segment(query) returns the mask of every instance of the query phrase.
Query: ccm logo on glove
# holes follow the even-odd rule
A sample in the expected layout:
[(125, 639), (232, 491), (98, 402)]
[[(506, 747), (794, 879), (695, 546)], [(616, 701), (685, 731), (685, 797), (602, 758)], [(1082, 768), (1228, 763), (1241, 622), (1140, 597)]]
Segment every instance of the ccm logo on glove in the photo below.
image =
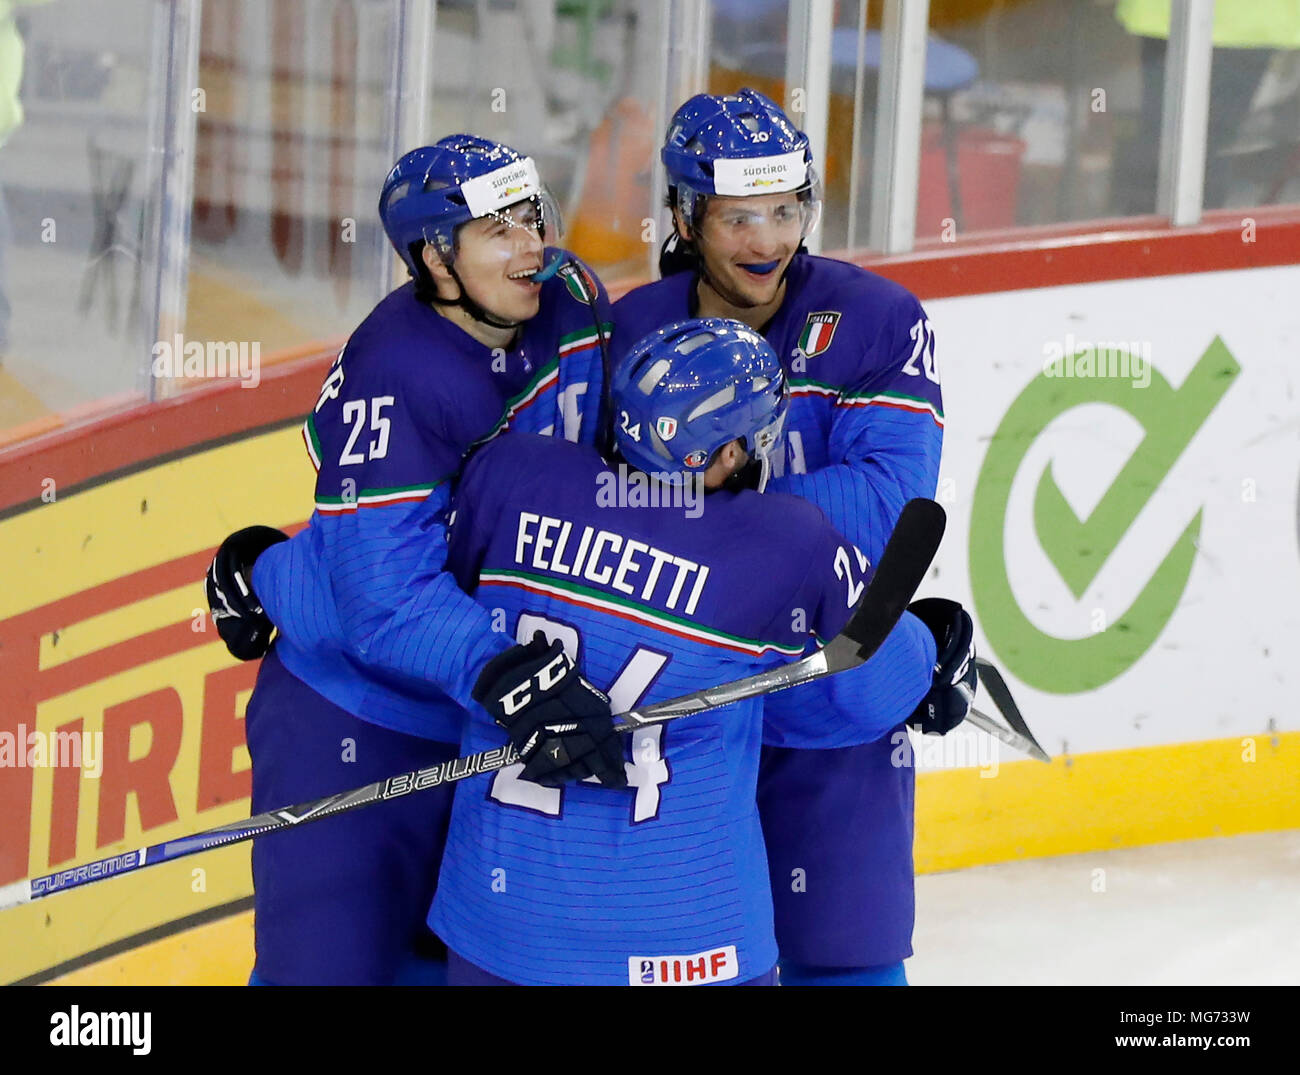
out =
[(561, 651), (529, 680), (519, 685), (498, 700), (506, 717), (513, 716), (532, 704), (534, 696), (534, 684), (540, 692), (545, 693), (553, 689), (562, 682), (574, 666), (567, 654)]
[(552, 787), (594, 776), (605, 788), (627, 787), (622, 737), (614, 730), (609, 698), (582, 677), (559, 641), (550, 642), (538, 631), (530, 642), (512, 647), (490, 660), (478, 678), (471, 695), (508, 734), (524, 765), (521, 778)]

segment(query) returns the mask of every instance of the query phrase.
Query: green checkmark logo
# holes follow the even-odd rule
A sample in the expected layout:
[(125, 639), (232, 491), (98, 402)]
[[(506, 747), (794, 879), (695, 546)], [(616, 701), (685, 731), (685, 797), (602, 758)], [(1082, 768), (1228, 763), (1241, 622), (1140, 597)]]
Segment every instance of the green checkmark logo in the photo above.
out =
[(1046, 634), (1027, 618), (1011, 590), (1006, 563), (1006, 518), (1011, 486), (1031, 446), (1055, 418), (1080, 405), (1101, 402), (1131, 413), (1145, 431), (1142, 441), (1087, 519), (1080, 519), (1066, 500), (1049, 466), (1037, 480), (1032, 515), (1036, 539), (1076, 599), (1082, 596), (1169, 471), (1231, 385), (1241, 368), (1217, 336), (1177, 390), (1153, 366), (1150, 385), (1140, 389), (1124, 378), (1051, 379), (1040, 373), (1011, 405), (993, 437), (977, 481), (971, 523), (970, 569), (976, 610), (988, 640), (1012, 672), (1025, 683), (1048, 692), (1069, 694), (1092, 690), (1119, 676), (1151, 647), (1182, 598), (1194, 559), (1203, 511), (1197, 510), (1131, 605), (1103, 631), (1081, 639), (1065, 639)]

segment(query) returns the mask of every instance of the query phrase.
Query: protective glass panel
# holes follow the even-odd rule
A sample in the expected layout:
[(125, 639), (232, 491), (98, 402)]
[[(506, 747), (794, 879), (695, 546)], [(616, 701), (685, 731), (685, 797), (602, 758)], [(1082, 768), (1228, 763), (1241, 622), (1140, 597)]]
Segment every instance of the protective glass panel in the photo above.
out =
[(799, 128), (806, 128), (809, 110), (826, 107), (826, 145), (816, 165), (824, 189), (820, 228), (821, 247), (826, 253), (864, 244), (870, 208), (869, 172), (880, 54), (880, 26), (862, 23), (869, 14), (879, 19), (880, 1), (871, 6), (867, 0), (845, 0), (835, 5), (829, 53), (830, 72), (829, 97), (825, 103), (809, 99), (803, 86), (789, 84), (791, 70), (799, 67), (800, 57), (792, 54), (789, 0), (761, 0), (757, 4), (738, 0), (722, 0), (713, 4), (713, 34), (711, 43), (710, 90), (717, 93), (733, 92), (745, 86), (760, 90), (779, 103)]
[(663, 37), (668, 5), (592, 0), (464, 2), (438, 4), (430, 111), (430, 139), (464, 131), (499, 140), (536, 158), (541, 178), (557, 198), (564, 226), (563, 244), (591, 263), (607, 284), (623, 276), (645, 276), (649, 265), (649, 246), (656, 240), (651, 175), (661, 136)]
[(147, 390), (148, 358), (154, 333), (146, 235), (156, 206), (155, 160), (149, 142), (150, 111), (162, 94), (154, 68), (155, 21), (166, 9), (150, 0), (121, 0), (109, 6), (65, 0), (18, 0), (0, 4), (0, 439), (11, 439), (54, 423), (56, 415), (97, 401), (142, 399)]
[[(395, 94), (398, 0), (337, 0), (324, 4), (293, 0), (203, 0), (198, 85), (202, 95), (197, 120), (186, 339), (237, 347), (241, 356), (255, 351), (263, 367), (301, 352), (315, 342), (345, 337), (382, 296), (389, 251), (376, 211), (381, 184), (393, 162), (391, 146)], [(180, 388), (210, 382), (185, 376)]]
[(917, 220), (917, 239), (956, 240), (968, 233), (1020, 226), (1087, 220), (1154, 211), (1159, 109), (1155, 107), (1155, 137), (1146, 128), (1149, 104), (1143, 90), (1143, 39), (1117, 18), (1116, 7), (1075, 0), (934, 0), (930, 7)]
[[(1220, 2), (1215, 5), (1203, 204), (1206, 209), (1256, 206), (1300, 201), (1300, 6), (1290, 0), (1262, 0), (1250, 4)], [(1124, 159), (1116, 167), (1115, 201), (1123, 212), (1154, 212), (1158, 138), (1164, 97), (1164, 68), (1168, 50), (1168, 12), (1149, 0), (1119, 0), (1115, 17), (1137, 39), (1141, 84), (1137, 117)]]

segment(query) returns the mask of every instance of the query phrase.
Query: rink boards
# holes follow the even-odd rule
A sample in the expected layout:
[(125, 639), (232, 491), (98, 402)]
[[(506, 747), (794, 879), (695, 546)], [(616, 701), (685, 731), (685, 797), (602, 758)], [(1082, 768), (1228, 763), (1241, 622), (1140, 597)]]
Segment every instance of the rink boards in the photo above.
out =
[[(1300, 337), (1300, 267), (1265, 265), (1125, 280), (1091, 280), (967, 295), (918, 283), (937, 338), (946, 404), (946, 442), (938, 497), (950, 514), (949, 533), (923, 592), (957, 597), (975, 612), (979, 650), (1002, 668), (1034, 732), (1057, 760), (1050, 766), (1018, 759), (974, 733), (899, 749), (900, 762), (919, 765), (917, 868), (939, 870), (1024, 857), (1300, 826), (1300, 721), (1287, 703), (1294, 694), (1300, 462), (1294, 357)], [(309, 513), (312, 473), (295, 426), (315, 395), (324, 357), (280, 372), (254, 393), (229, 386), (60, 437), (52, 447), (0, 459), (0, 546), (6, 550), (6, 586), (0, 589), (0, 749), (0, 885), (246, 816), (249, 772), (241, 719), (255, 670), (231, 661), (203, 616), (202, 572), (214, 546), (227, 531), (254, 521), (291, 528)], [(238, 980), (249, 964), (247, 847), (205, 855), (53, 897), (0, 916), (0, 982), (47, 977), (114, 956), (79, 980), (136, 980), (150, 968), (171, 980)], [(28, 746), (99, 734), (102, 772), (2, 753), (22, 731)]]

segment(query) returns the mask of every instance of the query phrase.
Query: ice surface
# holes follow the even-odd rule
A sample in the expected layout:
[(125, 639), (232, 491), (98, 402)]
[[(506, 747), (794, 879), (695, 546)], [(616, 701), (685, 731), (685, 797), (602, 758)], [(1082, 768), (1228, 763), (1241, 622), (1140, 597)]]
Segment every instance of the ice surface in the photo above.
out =
[(1192, 985), (1201, 984), (1300, 984), (1300, 829), (1015, 862), (917, 877), (916, 956), (906, 964), (912, 984), (1097, 984)]

